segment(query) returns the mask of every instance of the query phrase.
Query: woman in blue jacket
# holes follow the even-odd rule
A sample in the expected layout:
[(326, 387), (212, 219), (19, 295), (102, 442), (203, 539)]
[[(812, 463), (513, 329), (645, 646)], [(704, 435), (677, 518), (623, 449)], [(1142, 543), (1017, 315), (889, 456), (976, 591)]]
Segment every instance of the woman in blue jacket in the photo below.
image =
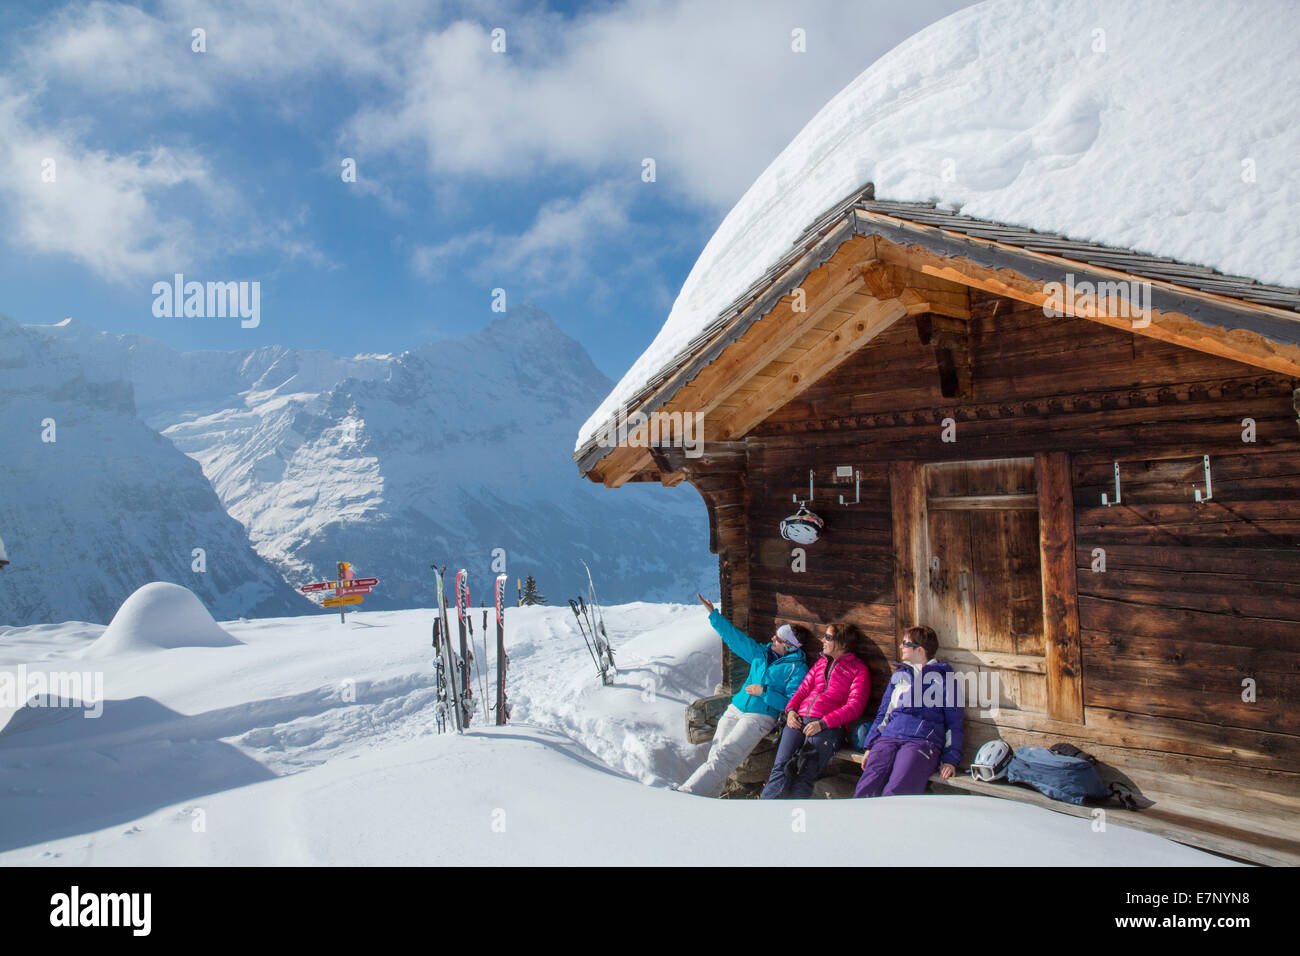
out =
[(710, 601), (697, 595), (709, 613), (709, 622), (732, 651), (750, 664), (745, 686), (735, 695), (720, 719), (706, 760), (678, 789), (683, 792), (716, 797), (720, 795), (729, 776), (749, 755), (761, 739), (773, 729), (780, 714), (800, 684), (808, 668), (802, 647), (811, 634), (803, 626), (786, 624), (779, 627), (768, 645), (758, 643), (726, 620)]

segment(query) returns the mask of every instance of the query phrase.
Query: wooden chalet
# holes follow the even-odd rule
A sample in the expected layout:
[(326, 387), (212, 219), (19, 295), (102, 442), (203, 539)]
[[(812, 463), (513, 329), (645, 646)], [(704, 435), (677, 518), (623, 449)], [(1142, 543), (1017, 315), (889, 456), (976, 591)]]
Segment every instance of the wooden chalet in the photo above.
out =
[[(953, 214), (925, 204), (876, 201), (869, 186), (820, 216), (785, 257), (712, 323), (628, 405), (629, 412), (704, 412), (704, 452), (696, 458), (661, 440), (659, 447), (583, 445), (574, 456), (584, 477), (612, 488), (630, 481), (689, 482), (704, 499), (719, 568), (723, 614), (761, 640), (783, 619), (820, 627), (837, 620), (854, 621), (868, 637), (874, 713), (903, 627), (928, 622), (941, 636), (940, 657), (967, 671), (997, 674), (997, 707), (967, 707), (964, 768), (980, 744), (998, 735), (1014, 746), (1069, 742), (1097, 756), (1110, 777), (1134, 786), (1146, 810), (1107, 810), (1109, 820), (1240, 858), (1279, 865), (1300, 863), (1300, 395), (1300, 291), (1220, 274), (1212, 269)], [(778, 524), (806, 500), (827, 527), (801, 569)], [(1149, 324), (1125, 314), (1113, 283), (1146, 282)], [(1038, 796), (1015, 785), (961, 783), (957, 785), (1027, 800)], [(1069, 291), (1060, 317), (1045, 314), (1060, 287)], [(724, 682), (744, 676), (724, 647)], [(1056, 810), (1091, 813), (1042, 799)]]

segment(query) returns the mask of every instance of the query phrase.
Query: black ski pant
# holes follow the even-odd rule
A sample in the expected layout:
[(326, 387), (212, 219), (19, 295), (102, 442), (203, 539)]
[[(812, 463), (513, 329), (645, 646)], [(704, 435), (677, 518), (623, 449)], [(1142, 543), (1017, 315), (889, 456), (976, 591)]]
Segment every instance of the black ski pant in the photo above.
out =
[(772, 772), (761, 794), (762, 799), (800, 799), (812, 796), (814, 782), (844, 740), (843, 728), (825, 728), (816, 735), (807, 738), (801, 729), (795, 729), (783, 724)]

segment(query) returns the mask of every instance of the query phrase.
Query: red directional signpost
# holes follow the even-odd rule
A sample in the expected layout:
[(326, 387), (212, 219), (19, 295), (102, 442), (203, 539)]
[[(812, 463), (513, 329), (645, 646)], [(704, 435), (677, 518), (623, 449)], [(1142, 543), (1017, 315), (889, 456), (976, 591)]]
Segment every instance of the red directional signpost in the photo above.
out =
[(346, 606), (360, 604), (378, 583), (378, 578), (354, 578), (350, 562), (338, 562), (338, 579), (333, 581), (319, 582), (299, 587), (301, 591), (315, 598), (319, 595), (321, 607), (339, 608), (340, 620), (345, 623)]

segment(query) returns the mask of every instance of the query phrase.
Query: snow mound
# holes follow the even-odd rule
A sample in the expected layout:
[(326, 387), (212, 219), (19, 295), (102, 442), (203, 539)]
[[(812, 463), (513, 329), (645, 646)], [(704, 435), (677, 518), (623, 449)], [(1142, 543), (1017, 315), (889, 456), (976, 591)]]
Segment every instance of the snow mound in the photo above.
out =
[(186, 587), (166, 582), (152, 582), (136, 590), (121, 606), (104, 632), (84, 653), (83, 657), (96, 658), (138, 652), (186, 647), (218, 647), (239, 645), (238, 641), (219, 626), (196, 595)]
[(1278, 26), (1294, 21), (1295, 5), (1278, 0), (1233, 5), (1214, 0), (989, 0), (926, 27), (870, 66), (824, 107), (765, 170), (726, 217), (692, 268), (661, 332), (578, 433), (579, 448), (712, 320), (789, 250), (802, 231), (835, 203), (871, 181), (880, 200), (935, 202), (969, 215), (1191, 262), (1272, 283), (1300, 287), (1300, 193), (1290, 172), (1300, 141), (1290, 91), (1300, 87), (1300, 32)]
[(581, 745), (605, 765), (651, 786), (666, 786), (686, 779), (702, 759), (707, 748), (686, 742), (683, 712), (687, 704), (710, 693), (720, 678), (720, 642), (699, 606), (634, 603), (605, 609), (617, 670), (611, 686), (602, 686), (569, 608), (547, 607), (510, 609), (510, 642), (512, 720), (559, 733)]

